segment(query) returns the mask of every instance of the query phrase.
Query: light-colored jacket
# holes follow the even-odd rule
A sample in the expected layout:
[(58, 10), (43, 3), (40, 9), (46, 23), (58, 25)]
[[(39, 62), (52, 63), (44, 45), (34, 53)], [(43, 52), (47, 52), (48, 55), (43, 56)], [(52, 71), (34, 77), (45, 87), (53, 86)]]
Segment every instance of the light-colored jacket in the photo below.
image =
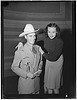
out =
[(27, 73), (29, 72), (34, 73), (35, 72), (42, 67), (41, 63), (42, 59), (42, 56), (40, 52), (39, 51), (39, 46), (35, 45), (34, 44), (34, 48), (36, 52), (36, 54), (35, 54), (31, 51), (27, 45), (26, 43), (22, 48), (17, 50), (15, 53), (14, 59), (11, 67), (12, 71), (16, 73), (16, 74), (20, 76), (18, 84), (18, 88), (19, 94), (27, 94), (38, 91), (39, 89), (39, 77), (36, 77), (33, 79), (27, 77)]

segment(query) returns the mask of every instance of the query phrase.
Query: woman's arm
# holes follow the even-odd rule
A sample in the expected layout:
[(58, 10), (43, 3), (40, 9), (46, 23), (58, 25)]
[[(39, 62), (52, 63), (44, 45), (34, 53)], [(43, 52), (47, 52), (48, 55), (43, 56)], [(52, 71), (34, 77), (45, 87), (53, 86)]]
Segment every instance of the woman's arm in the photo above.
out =
[(60, 43), (59, 42), (54, 51), (55, 52), (43, 53), (43, 55), (47, 60), (52, 61), (57, 61), (60, 56), (61, 56), (63, 47), (63, 42)]

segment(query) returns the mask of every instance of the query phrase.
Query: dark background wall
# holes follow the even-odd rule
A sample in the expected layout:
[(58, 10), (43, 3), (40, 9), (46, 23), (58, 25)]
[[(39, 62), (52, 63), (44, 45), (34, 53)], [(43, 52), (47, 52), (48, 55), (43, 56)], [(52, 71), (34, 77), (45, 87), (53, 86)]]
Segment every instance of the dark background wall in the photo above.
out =
[[(75, 2), (70, 2), (72, 1), (66, 2), (46, 2), (26, 2), (11, 2), (13, 1), (7, 2), (7, 1), (5, 2), (0, 2), (3, 4), (1, 5), (2, 11), (2, 38), (4, 37), (3, 41), (4, 45), (4, 54), (3, 71), (4, 79), (3, 77), (4, 83), (4, 90), (5, 94), (13, 94), (17, 93), (17, 82), (18, 78), (16, 74), (12, 72), (10, 68), (13, 60), (15, 49), (15, 47), (21, 39), (17, 36), (23, 31), (24, 26), (28, 23), (32, 23), (35, 28), (35, 29), (40, 28), (45, 28), (48, 23), (53, 22), (57, 23), (61, 29), (61, 36), (64, 42), (63, 55), (64, 53), (64, 61), (63, 70), (64, 84), (63, 88), (61, 90), (61, 94), (68, 94), (68, 98), (71, 93), (72, 98), (73, 97), (75, 97), (76, 89), (75, 89), (76, 84), (75, 80), (76, 76), (75, 67), (75, 41), (73, 37), (75, 35), (75, 31), (73, 31), (75, 28), (75, 19), (73, 20), (74, 15), (75, 17), (75, 11), (74, 6), (75, 8)], [(42, 83), (41, 86), (43, 85)]]
[(53, 22), (57, 23), (61, 28), (62, 29), (68, 29), (72, 30), (72, 2), (5, 2), (4, 6), (2, 12), (3, 10), (3, 13), (4, 17), (3, 15), (4, 28), (3, 26), (4, 32), (4, 77), (5, 77), (9, 76), (14, 75), (10, 69), (14, 54), (15, 50), (15, 46), (17, 45), (20, 40), (21, 39), (17, 36), (23, 31), (24, 26), (28, 23), (30, 23), (34, 25), (35, 29), (40, 28), (45, 28), (48, 23)]

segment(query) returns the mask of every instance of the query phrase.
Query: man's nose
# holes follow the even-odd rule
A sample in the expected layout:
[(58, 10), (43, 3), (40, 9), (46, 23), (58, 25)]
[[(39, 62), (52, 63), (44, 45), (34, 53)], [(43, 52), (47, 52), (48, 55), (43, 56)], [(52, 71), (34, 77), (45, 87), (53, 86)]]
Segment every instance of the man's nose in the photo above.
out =
[(36, 37), (33, 37), (33, 39), (36, 39)]

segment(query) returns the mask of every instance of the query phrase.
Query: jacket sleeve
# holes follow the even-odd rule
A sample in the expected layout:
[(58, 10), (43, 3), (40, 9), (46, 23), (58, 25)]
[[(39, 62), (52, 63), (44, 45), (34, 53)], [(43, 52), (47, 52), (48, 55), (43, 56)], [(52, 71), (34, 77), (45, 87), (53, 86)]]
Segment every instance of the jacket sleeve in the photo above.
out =
[(42, 59), (42, 55), (41, 54), (40, 64), (39, 65), (39, 69), (42, 70), (43, 63)]
[(61, 56), (63, 47), (63, 42), (59, 43), (57, 43), (57, 45), (54, 51), (55, 52), (44, 53), (43, 55), (47, 60), (52, 61), (57, 61), (60, 56)]
[(26, 78), (27, 73), (26, 72), (26, 71), (20, 68), (19, 65), (21, 61), (21, 51), (16, 51), (15, 54), (13, 62), (11, 68), (13, 72), (17, 74), (17, 75), (22, 77), (25, 78)]
[[(39, 63), (39, 68), (38, 69), (42, 70), (43, 61), (42, 61), (42, 54), (40, 53), (40, 63)], [(38, 46), (38, 51), (40, 46)], [(40, 52), (40, 51), (39, 51)]]

